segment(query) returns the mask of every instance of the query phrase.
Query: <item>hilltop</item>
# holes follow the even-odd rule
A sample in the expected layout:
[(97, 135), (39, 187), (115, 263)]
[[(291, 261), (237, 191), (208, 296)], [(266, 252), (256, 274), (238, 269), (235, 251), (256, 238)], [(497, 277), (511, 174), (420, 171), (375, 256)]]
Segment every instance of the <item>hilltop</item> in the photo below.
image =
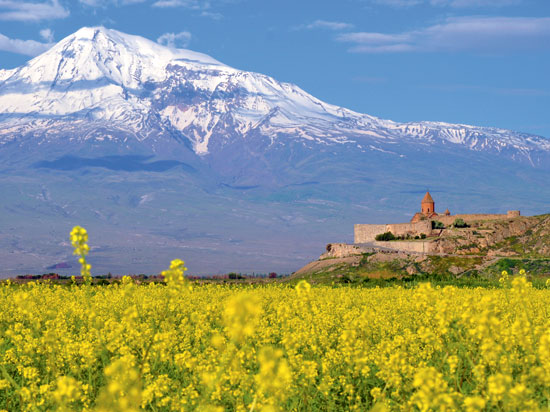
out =
[(550, 277), (550, 214), (528, 217), (520, 217), (508, 220), (482, 220), (474, 222), (468, 228), (449, 228), (443, 231), (440, 236), (429, 241), (435, 244), (437, 252), (428, 254), (414, 253), (387, 249), (381, 246), (369, 248), (357, 245), (333, 244), (327, 245), (327, 251), (316, 261), (310, 263), (293, 274), (291, 279), (307, 278), (314, 282), (326, 283), (331, 282), (368, 282), (374, 279), (403, 279), (408, 282), (417, 279), (428, 279), (432, 276), (437, 279), (479, 278), (493, 280), (498, 278), (503, 269), (513, 273), (523, 268), (533, 277)]

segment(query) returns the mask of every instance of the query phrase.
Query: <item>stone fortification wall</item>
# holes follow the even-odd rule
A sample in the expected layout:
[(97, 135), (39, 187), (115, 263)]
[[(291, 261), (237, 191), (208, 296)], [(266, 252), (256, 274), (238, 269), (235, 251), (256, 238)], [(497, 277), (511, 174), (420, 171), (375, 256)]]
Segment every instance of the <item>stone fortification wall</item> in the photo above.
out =
[(354, 224), (354, 243), (366, 243), (374, 241), (376, 235), (386, 232), (386, 225), (384, 224), (381, 225), (377, 224)]
[[(430, 218), (413, 223), (385, 224), (358, 224), (354, 225), (354, 243), (357, 244), (374, 242), (376, 235), (391, 231), (395, 236), (404, 236), (409, 235), (413, 236), (425, 234), (429, 237), (432, 232), (432, 224)], [(507, 214), (460, 214), (447, 216), (441, 215), (433, 218), (433, 220), (440, 221), (446, 226), (452, 225), (456, 219), (461, 218), (467, 223), (471, 223), (475, 221), (492, 220), (506, 220), (520, 217), (520, 211), (508, 211)]]
[(326, 252), (321, 255), (319, 259), (322, 260), (326, 259), (343, 258), (360, 255), (366, 253), (376, 253), (380, 252), (387, 253), (395, 253), (400, 252), (418, 254), (439, 254), (438, 246), (435, 242), (426, 240), (426, 241), (415, 240), (417, 241), (376, 241), (372, 242), (368, 245), (360, 245), (340, 243), (332, 243), (327, 245)]
[(474, 221), (489, 220), (504, 220), (512, 218), (519, 217), (521, 212), (517, 211), (510, 211), (506, 214), (460, 214), (447, 216), (441, 215), (433, 218), (433, 220), (439, 221), (447, 226), (452, 224), (457, 218), (462, 218), (467, 224)]
[(414, 236), (419, 235), (423, 233), (429, 235), (432, 230), (431, 221), (427, 220), (413, 223), (387, 224), (385, 232), (390, 231), (396, 236), (406, 235), (408, 234)]
[(368, 251), (361, 247), (360, 246), (342, 243), (331, 243), (326, 246), (326, 252), (321, 255), (319, 259), (332, 258), (342, 258), (362, 254)]
[(393, 250), (411, 253), (426, 254), (431, 254), (436, 252), (437, 246), (434, 242), (430, 241), (375, 241), (373, 243), (375, 247), (379, 247)]
[(354, 225), (354, 243), (367, 243), (375, 241), (375, 236), (387, 232), (391, 232), (396, 236), (408, 235), (415, 236), (423, 233), (427, 235), (431, 234), (431, 221), (427, 220), (414, 223), (387, 224), (383, 225), (365, 224), (358, 224)]

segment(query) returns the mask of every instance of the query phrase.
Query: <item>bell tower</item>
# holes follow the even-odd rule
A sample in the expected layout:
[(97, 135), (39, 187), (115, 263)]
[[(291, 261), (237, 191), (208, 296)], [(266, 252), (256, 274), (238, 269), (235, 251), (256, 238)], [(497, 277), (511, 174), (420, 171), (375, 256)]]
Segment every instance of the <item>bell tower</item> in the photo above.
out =
[(424, 215), (429, 217), (431, 215), (435, 213), (435, 204), (428, 190), (425, 195), (421, 202), (421, 213)]

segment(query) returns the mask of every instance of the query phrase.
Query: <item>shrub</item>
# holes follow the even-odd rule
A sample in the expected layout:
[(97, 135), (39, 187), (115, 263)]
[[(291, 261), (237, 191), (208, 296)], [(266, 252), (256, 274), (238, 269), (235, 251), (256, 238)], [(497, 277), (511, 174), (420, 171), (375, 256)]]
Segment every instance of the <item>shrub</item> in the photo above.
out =
[(442, 222), (438, 221), (432, 221), (432, 229), (444, 229), (445, 227), (445, 226)]
[(421, 239), (426, 239), (427, 236), (425, 235), (427, 234), (421, 233), (420, 236)]
[(239, 280), (246, 279), (246, 276), (242, 275), (243, 274), (238, 274), (234, 272), (232, 272), (228, 274), (228, 279), (235, 280)]
[(388, 241), (395, 240), (396, 238), (393, 234), (393, 233), (388, 231), (388, 232), (383, 233), (375, 236), (375, 240), (380, 241)]
[(454, 220), (453, 226), (456, 228), (466, 228), (470, 226), (461, 218), (458, 218)]

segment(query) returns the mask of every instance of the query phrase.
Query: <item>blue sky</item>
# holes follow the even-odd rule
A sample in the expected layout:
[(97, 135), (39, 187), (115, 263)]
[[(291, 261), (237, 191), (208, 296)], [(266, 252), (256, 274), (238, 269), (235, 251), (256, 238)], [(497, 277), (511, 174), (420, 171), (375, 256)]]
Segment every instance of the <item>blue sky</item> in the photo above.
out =
[(83, 26), (101, 25), (161, 42), (206, 53), (227, 64), (240, 69), (265, 73), (279, 80), (294, 83), (324, 101), (376, 116), (397, 121), (431, 120), (508, 128), (550, 137), (550, 0), (263, 0), (52, 0), (30, 1), (0, 0), (0, 68), (16, 67)]

